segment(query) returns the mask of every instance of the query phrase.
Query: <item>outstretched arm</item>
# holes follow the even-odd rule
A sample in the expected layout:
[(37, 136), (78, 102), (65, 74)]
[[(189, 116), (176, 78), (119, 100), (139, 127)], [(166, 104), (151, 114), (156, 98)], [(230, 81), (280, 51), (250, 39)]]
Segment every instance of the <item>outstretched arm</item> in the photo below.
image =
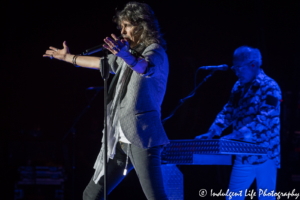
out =
[[(128, 65), (132, 66), (132, 69), (138, 73), (143, 74), (144, 74), (148, 65), (148, 64), (144, 59), (140, 58), (136, 58), (127, 50), (129, 50), (129, 46), (127, 41), (125, 40), (120, 40), (113, 34), (111, 34), (111, 35), (113, 39), (112, 39), (108, 37), (104, 39), (106, 45), (102, 45), (108, 50), (115, 55), (123, 59)], [(75, 64), (81, 67), (89, 68), (94, 69), (99, 69), (99, 64), (101, 57), (85, 56), (76, 56), (75, 58), (75, 55), (70, 53), (65, 40), (63, 43), (63, 49), (59, 49), (55, 47), (50, 46), (49, 48), (43, 56), (44, 57), (54, 58), (60, 60), (70, 63)]]
[[(63, 49), (59, 49), (55, 47), (50, 46), (49, 48), (43, 56), (44, 57), (54, 58), (60, 60), (70, 63), (71, 63), (75, 64), (73, 59), (75, 55), (70, 53), (65, 40), (63, 43)], [(101, 58), (100, 57), (84, 56), (78, 56), (76, 59), (76, 65), (87, 68), (98, 69), (99, 69), (99, 63)]]

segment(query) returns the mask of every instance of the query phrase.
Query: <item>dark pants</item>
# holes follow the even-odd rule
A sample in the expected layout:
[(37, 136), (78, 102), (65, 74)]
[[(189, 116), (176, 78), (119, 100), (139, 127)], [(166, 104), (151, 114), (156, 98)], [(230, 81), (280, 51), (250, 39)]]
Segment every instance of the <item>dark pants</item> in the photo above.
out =
[[(108, 194), (122, 181), (124, 177), (123, 172), (125, 167), (127, 150), (129, 146), (128, 153), (128, 164), (127, 168), (128, 172), (134, 168), (138, 176), (140, 183), (145, 194), (148, 200), (166, 200), (168, 199), (164, 190), (162, 174), (161, 169), (161, 161), (160, 157), (162, 149), (162, 146), (157, 146), (147, 149), (143, 149), (130, 144), (118, 142), (116, 149), (116, 153), (113, 159), (109, 159), (108, 165), (107, 176), (107, 189)], [(84, 191), (83, 196), (83, 200), (99, 200), (104, 198), (104, 179), (102, 176), (97, 184), (91, 179), (91, 180)]]

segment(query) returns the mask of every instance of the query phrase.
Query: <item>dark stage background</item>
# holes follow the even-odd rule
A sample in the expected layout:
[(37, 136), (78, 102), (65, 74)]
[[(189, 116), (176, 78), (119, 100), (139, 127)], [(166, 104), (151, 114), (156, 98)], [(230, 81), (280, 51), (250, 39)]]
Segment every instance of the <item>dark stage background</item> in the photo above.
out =
[[(14, 199), (14, 183), (19, 179), (18, 166), (61, 166), (65, 168), (67, 178), (64, 190), (66, 199), (71, 199), (72, 191), (72, 172), (71, 168), (72, 154), (72, 134), (68, 135), (66, 140), (62, 142), (63, 137), (96, 92), (85, 90), (91, 86), (102, 86), (103, 82), (98, 71), (94, 70), (77, 68), (70, 64), (41, 57), (50, 45), (62, 49), (62, 42), (66, 40), (72, 54), (82, 53), (86, 49), (102, 43), (104, 38), (112, 33), (120, 35), (112, 19), (116, 8), (121, 9), (127, 1), (59, 1), (16, 1), (8, 1), (2, 7), (2, 44), (1, 62), (2, 76), (0, 154), (0, 183), (0, 199)], [(249, 0), (241, 1), (218, 0), (214, 1), (205, 0), (193, 1), (168, 1), (146, 1), (155, 12), (168, 45), (167, 53), (169, 57), (170, 69), (167, 90), (162, 107), (162, 118), (166, 117), (175, 107), (180, 99), (188, 95), (194, 86), (194, 76), (198, 67), (208, 65), (231, 64), (233, 50), (242, 45), (249, 45), (260, 49), (263, 57), (263, 68), (266, 74), (276, 80), (281, 88), (283, 96), (281, 122), (282, 167), (278, 172), (277, 191), (287, 192), (293, 189), (300, 193), (300, 167), (299, 163), (300, 143), (300, 51), (299, 46), (300, 26), (300, 1)], [(194, 97), (188, 100), (164, 126), (169, 139), (191, 139), (207, 131), (217, 114), (228, 100), (232, 86), (237, 79), (231, 70), (224, 72), (217, 72), (204, 84), (199, 89)], [(76, 189), (75, 193), (76, 199), (81, 199), (82, 193), (93, 173), (93, 165), (100, 148), (103, 124), (103, 91), (100, 91), (86, 113), (81, 117), (76, 126)], [(228, 186), (231, 166), (181, 166), (180, 169), (184, 175), (184, 191), (185, 199), (200, 199), (198, 192), (202, 189), (226, 190)], [(145, 199), (134, 170), (110, 195), (108, 199)], [(36, 187), (26, 199), (51, 199), (50, 194)], [(198, 83), (209, 73), (201, 70), (197, 77)], [(229, 128), (225, 133), (231, 133)]]

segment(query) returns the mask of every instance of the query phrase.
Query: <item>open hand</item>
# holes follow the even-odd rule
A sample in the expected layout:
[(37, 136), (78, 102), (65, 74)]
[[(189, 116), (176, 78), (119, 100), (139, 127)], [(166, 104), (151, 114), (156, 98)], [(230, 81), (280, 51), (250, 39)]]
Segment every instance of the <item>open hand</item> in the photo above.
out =
[(102, 46), (105, 48), (115, 55), (122, 58), (128, 57), (129, 53), (129, 44), (127, 40), (125, 39), (120, 40), (120, 39), (115, 36), (117, 35), (111, 34), (111, 35), (113, 39), (112, 39), (108, 37), (105, 38), (104, 41), (107, 44)]
[(60, 60), (63, 60), (64, 61), (67, 54), (70, 54), (69, 49), (66, 44), (66, 41), (64, 41), (63, 44), (63, 49), (60, 49), (50, 46), (48, 50), (46, 50), (45, 55), (44, 53), (43, 57), (48, 57), (52, 59), (53, 58)]

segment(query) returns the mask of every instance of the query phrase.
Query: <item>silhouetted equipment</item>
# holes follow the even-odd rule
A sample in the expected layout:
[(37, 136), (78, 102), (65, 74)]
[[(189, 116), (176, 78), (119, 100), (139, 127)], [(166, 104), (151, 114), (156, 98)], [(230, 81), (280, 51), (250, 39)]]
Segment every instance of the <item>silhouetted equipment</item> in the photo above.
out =
[(64, 168), (60, 167), (40, 166), (33, 167), (29, 166), (22, 166), (18, 169), (20, 177), (19, 181), (16, 182), (15, 187), (14, 198), (15, 200), (20, 199), (28, 198), (33, 195), (35, 199), (36, 197), (40, 198), (44, 196), (51, 199), (55, 199), (64, 200), (64, 183), (66, 178)]

